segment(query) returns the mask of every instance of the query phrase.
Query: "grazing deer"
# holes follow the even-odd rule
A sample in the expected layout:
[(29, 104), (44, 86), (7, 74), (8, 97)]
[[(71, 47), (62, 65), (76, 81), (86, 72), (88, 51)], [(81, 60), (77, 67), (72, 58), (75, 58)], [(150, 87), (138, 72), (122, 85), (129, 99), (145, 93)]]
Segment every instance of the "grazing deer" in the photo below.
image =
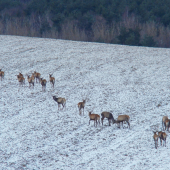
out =
[(4, 73), (3, 70), (2, 72), (0, 68), (0, 72), (1, 82), (3, 78), (4, 80)]
[(155, 147), (157, 150), (158, 144), (158, 140), (159, 136), (155, 133), (157, 132), (152, 132), (154, 133), (153, 138), (155, 143)]
[(40, 80), (42, 87), (42, 91), (45, 91), (46, 89), (46, 83), (47, 83), (46, 79), (40, 78)]
[(168, 116), (163, 116), (162, 121), (162, 129), (163, 131), (165, 127), (166, 129), (165, 122), (167, 119), (168, 121)]
[(90, 120), (89, 119), (89, 124), (90, 126), (90, 121), (93, 120), (94, 121), (94, 125), (95, 127), (95, 123), (97, 128), (97, 123), (101, 124), (100, 123), (100, 115), (96, 114), (91, 114), (91, 112), (89, 112), (89, 116)]
[(83, 100), (83, 102), (80, 102), (78, 103), (79, 115), (81, 115), (81, 111), (83, 108), (83, 116), (84, 114), (84, 109), (86, 101), (87, 100)]
[(52, 75), (53, 74), (49, 74), (49, 76), (50, 82), (54, 89), (55, 80), (54, 76), (53, 78)]
[(36, 84), (37, 82), (38, 79), (40, 84), (41, 81), (40, 78), (41, 74), (35, 71), (34, 72), (33, 74), (36, 79)]
[(30, 89), (32, 83), (33, 87), (34, 89), (34, 76), (31, 76), (31, 78), (28, 74), (27, 78), (29, 83), (29, 87)]
[(58, 111), (60, 107), (60, 103), (63, 107), (62, 110), (65, 106), (66, 108), (66, 99), (65, 98), (61, 98), (61, 97), (56, 98), (56, 96), (53, 96), (54, 102), (55, 100), (58, 104)]
[(120, 124), (122, 121), (122, 126), (123, 128), (123, 123), (124, 121), (128, 123), (129, 128), (130, 130), (130, 125), (129, 121), (130, 117), (127, 115), (119, 115), (115, 123), (118, 123), (119, 125), (118, 127), (120, 128)]
[(110, 127), (110, 123), (112, 120), (113, 124), (116, 122), (112, 114), (113, 113), (107, 112), (102, 112), (101, 115), (101, 117), (102, 115), (101, 120), (103, 126), (103, 119), (106, 118), (108, 119), (109, 125)]
[(164, 132), (160, 131), (158, 132), (158, 136), (160, 139), (160, 144), (162, 147), (162, 139), (164, 141), (164, 145), (166, 148), (166, 140), (167, 134)]

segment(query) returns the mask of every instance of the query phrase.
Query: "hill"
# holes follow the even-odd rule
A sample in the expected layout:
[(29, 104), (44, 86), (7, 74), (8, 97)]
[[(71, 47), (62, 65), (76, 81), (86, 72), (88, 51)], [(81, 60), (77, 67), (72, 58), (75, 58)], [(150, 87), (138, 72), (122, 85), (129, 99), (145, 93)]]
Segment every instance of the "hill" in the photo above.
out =
[[(69, 41), (54, 39), (33, 38), (14, 36), (8, 36), (0, 35), (0, 67), (5, 73), (4, 80), (0, 81), (0, 122), (1, 126), (0, 135), (0, 169), (78, 169), (134, 169), (138, 170), (151, 169), (165, 169), (169, 168), (169, 152), (170, 144), (168, 135), (166, 147), (160, 146), (155, 150), (153, 138), (153, 131), (157, 130), (161, 130), (161, 120), (164, 115), (169, 116), (170, 86), (169, 82), (170, 68), (169, 49), (157, 48), (139, 47), (83, 42)], [(89, 123), (88, 110), (100, 115), (102, 111), (111, 111), (115, 119), (121, 114), (128, 114), (130, 118), (131, 129), (127, 129), (127, 124), (124, 124), (124, 128), (118, 128), (116, 124), (112, 124), (108, 127), (108, 121), (104, 119), (104, 126), (100, 125), (95, 128), (93, 122)], [(45, 93), (40, 84), (35, 82), (35, 88), (29, 88), (27, 80), (23, 87), (19, 85), (16, 75), (21, 72), (25, 77), (35, 71), (40, 72), (42, 77), (48, 80)], [(52, 98), (53, 95), (67, 98), (66, 109), (58, 110), (57, 104)], [(85, 107), (85, 114), (80, 116), (78, 112), (77, 103), (83, 100), (86, 96), (88, 100)], [(52, 73), (56, 80), (54, 90), (50, 85), (48, 76)]]

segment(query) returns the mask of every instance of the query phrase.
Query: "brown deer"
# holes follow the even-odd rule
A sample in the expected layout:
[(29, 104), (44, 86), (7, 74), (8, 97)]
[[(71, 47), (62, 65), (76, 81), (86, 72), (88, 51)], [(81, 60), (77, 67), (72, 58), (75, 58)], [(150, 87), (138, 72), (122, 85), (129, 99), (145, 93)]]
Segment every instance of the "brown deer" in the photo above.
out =
[(129, 124), (130, 117), (127, 115), (119, 115), (116, 121), (114, 122), (118, 124), (119, 124), (118, 128), (119, 127), (120, 129), (120, 122), (121, 124), (122, 122), (122, 126), (123, 128), (123, 123), (124, 121), (128, 123), (129, 128), (130, 130), (130, 122)]
[(84, 114), (84, 109), (86, 101), (87, 100), (83, 100), (83, 102), (80, 102), (78, 103), (79, 115), (81, 115), (81, 111), (83, 108), (83, 116)]
[(54, 76), (53, 78), (52, 75), (53, 74), (49, 74), (49, 76), (50, 82), (54, 89), (55, 80)]
[(95, 127), (95, 123), (97, 128), (97, 123), (101, 124), (100, 123), (100, 115), (96, 114), (91, 114), (93, 113), (89, 112), (89, 116), (90, 120), (89, 119), (89, 124), (90, 126), (90, 121), (93, 120), (94, 121), (94, 125)]
[(160, 131), (158, 132), (158, 136), (160, 139), (160, 144), (162, 147), (162, 139), (164, 142), (164, 144), (163, 144), (166, 148), (166, 142), (167, 134), (164, 132)]
[(24, 79), (23, 74), (19, 73), (19, 75), (17, 75), (17, 78), (20, 85), (26, 84), (25, 83), (25, 77)]
[(34, 72), (33, 74), (36, 79), (36, 84), (38, 79), (39, 83), (41, 83), (41, 82), (40, 78), (41, 74), (35, 71)]
[(60, 103), (63, 107), (62, 110), (65, 106), (66, 108), (66, 99), (64, 98), (58, 97), (58, 98), (55, 96), (53, 96), (54, 102), (55, 100), (58, 104), (58, 111), (60, 107)]
[(108, 119), (109, 125), (110, 127), (110, 123), (112, 120), (113, 124), (116, 122), (112, 114), (113, 113), (107, 112), (102, 112), (101, 115), (101, 117), (102, 115), (101, 120), (103, 126), (103, 119), (106, 118)]
[(153, 138), (155, 143), (155, 147), (157, 150), (158, 144), (158, 139), (159, 137), (156, 132), (152, 132), (154, 133)]
[(0, 74), (1, 80), (1, 82), (3, 78), (4, 80), (4, 72), (3, 70), (2, 72), (0, 68)]
[(31, 76), (31, 78), (28, 74), (27, 77), (29, 84), (29, 89), (31, 87), (31, 83), (34, 89), (34, 76)]
[(46, 83), (47, 83), (46, 79), (40, 78), (40, 82), (42, 86), (42, 91), (46, 91)]
[(168, 121), (168, 116), (163, 116), (162, 121), (162, 129), (163, 131), (165, 127), (166, 129), (165, 122), (167, 119)]
[(165, 129), (166, 130), (169, 132), (170, 124), (170, 119), (166, 119), (164, 123)]

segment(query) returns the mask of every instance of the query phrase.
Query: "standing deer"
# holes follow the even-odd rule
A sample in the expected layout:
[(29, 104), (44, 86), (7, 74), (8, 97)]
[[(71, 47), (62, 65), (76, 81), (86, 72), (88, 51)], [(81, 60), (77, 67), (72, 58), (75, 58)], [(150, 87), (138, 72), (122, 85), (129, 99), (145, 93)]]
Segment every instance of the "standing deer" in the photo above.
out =
[(53, 74), (49, 74), (49, 76), (50, 82), (54, 89), (55, 80), (54, 76), (53, 78), (52, 75)]
[(58, 111), (60, 107), (60, 103), (63, 107), (62, 110), (65, 106), (66, 108), (66, 99), (64, 98), (58, 97), (58, 98), (55, 96), (53, 96), (54, 102), (55, 100), (58, 104)]
[(31, 83), (34, 89), (34, 76), (31, 76), (31, 78), (28, 74), (27, 77), (29, 84), (29, 89), (31, 87)]
[(154, 133), (153, 138), (155, 143), (155, 147), (157, 150), (158, 144), (158, 140), (159, 136), (155, 133), (157, 132), (152, 132)]
[(81, 115), (81, 111), (83, 108), (83, 116), (84, 114), (84, 109), (86, 101), (87, 100), (83, 100), (83, 102), (80, 102), (78, 103), (79, 115)]
[(25, 77), (24, 79), (23, 74), (19, 73), (19, 75), (17, 75), (17, 78), (20, 85), (26, 84), (25, 83)]
[(169, 133), (170, 123), (170, 119), (166, 119), (164, 123), (165, 127), (165, 131), (166, 129)]
[(38, 79), (40, 84), (40, 81), (41, 83), (40, 78), (41, 74), (35, 71), (34, 72), (33, 74), (36, 79), (36, 84), (37, 82)]
[(0, 72), (1, 82), (3, 78), (4, 80), (4, 73), (3, 70), (2, 72), (0, 68)]
[(42, 87), (42, 91), (45, 91), (46, 89), (46, 83), (47, 83), (46, 79), (40, 78), (40, 80)]
[(163, 131), (165, 127), (166, 129), (165, 122), (167, 119), (168, 121), (168, 116), (163, 116), (162, 121), (162, 129)]
[(167, 134), (164, 132), (160, 131), (158, 132), (158, 136), (160, 139), (160, 144), (162, 147), (162, 139), (164, 142), (164, 144), (163, 144), (166, 148), (166, 140)]
[(100, 115), (96, 114), (91, 114), (93, 113), (89, 112), (89, 116), (90, 120), (89, 119), (89, 124), (90, 126), (90, 121), (93, 120), (94, 121), (94, 125), (95, 127), (95, 123), (97, 128), (97, 123), (101, 124), (100, 123)]

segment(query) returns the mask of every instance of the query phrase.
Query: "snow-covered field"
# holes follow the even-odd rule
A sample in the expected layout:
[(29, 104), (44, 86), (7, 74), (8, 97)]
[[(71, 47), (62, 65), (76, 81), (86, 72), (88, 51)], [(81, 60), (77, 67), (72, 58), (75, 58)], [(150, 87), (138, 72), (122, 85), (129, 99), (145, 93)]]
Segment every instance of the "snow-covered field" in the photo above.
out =
[[(0, 35), (0, 67), (5, 73), (5, 78), (0, 83), (0, 169), (5, 170), (19, 170), (26, 169), (31, 170), (35, 169), (48, 170), (64, 169), (73, 170), (109, 170), (113, 169), (122, 170), (129, 170), (168, 169), (170, 166), (170, 136), (167, 137), (167, 147), (160, 146), (155, 150), (153, 138), (153, 131), (161, 130), (161, 120), (164, 115), (170, 116), (170, 49), (138, 47), (82, 42), (69, 41), (50, 39), (32, 38)], [(88, 110), (100, 115), (102, 111), (111, 111), (115, 119), (121, 114), (128, 114), (130, 118), (131, 129), (127, 129), (127, 124), (123, 124), (125, 128), (118, 128), (116, 124), (112, 124), (108, 127), (108, 121), (104, 119), (104, 126), (100, 125), (95, 128), (92, 120), (89, 126)], [(19, 85), (16, 75), (20, 72), (24, 74), (25, 77), (35, 71), (40, 72), (43, 78), (48, 79), (46, 92), (43, 92), (40, 83), (35, 83), (34, 89), (29, 87), (27, 80), (24, 87)], [(57, 104), (52, 97), (54, 95), (66, 98), (66, 109), (58, 110)], [(87, 97), (88, 99), (85, 108), (85, 115), (80, 116), (77, 107), (77, 103)], [(56, 80), (54, 90), (49, 83), (49, 74), (53, 73)]]

